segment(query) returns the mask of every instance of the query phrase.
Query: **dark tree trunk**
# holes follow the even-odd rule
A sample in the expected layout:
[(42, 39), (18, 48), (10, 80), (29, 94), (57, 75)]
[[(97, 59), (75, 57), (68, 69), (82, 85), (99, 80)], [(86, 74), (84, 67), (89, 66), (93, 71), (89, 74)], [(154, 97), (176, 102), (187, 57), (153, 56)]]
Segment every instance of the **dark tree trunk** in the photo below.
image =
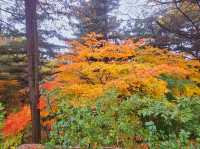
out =
[(37, 106), (39, 99), (39, 58), (38, 43), (37, 24), (37, 20), (36, 9), (37, 1), (35, 0), (25, 0), (25, 4), (26, 22), (26, 28), (27, 46), (26, 44), (28, 59), (28, 67), (29, 79), (28, 77), (29, 83), (30, 101), (32, 117), (32, 139), (33, 143), (40, 143), (41, 135), (40, 116), (40, 112)]

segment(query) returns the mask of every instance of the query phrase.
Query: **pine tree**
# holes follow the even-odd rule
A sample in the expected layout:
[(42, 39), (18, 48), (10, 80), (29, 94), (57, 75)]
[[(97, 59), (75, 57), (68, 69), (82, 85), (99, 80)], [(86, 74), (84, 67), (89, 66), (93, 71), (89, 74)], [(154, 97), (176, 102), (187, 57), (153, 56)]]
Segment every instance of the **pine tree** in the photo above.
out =
[[(39, 48), (42, 54), (49, 57), (54, 57), (57, 51), (55, 50), (59, 50), (67, 47), (65, 46), (64, 46), (59, 43), (55, 43), (50, 42), (49, 38), (55, 38), (62, 41), (66, 40), (68, 37), (63, 34), (68, 28), (67, 22), (64, 22), (62, 19), (67, 20), (68, 16), (66, 11), (67, 7), (67, 3), (64, 1), (57, 0), (51, 1), (47, 1), (39, 0), (37, 1), (38, 5), (37, 10), (38, 20), (38, 24)], [(13, 34), (18, 35), (25, 37), (25, 13), (24, 0), (13, 0), (12, 2), (8, 0), (0, 0), (0, 6), (1, 4), (0, 10), (5, 17), (0, 17), (0, 25), (2, 25), (2, 29), (3, 31), (13, 35)], [(48, 25), (50, 24), (55, 24), (53, 25)]]
[(74, 27), (76, 27), (75, 35), (80, 36), (92, 32), (104, 34), (103, 35), (105, 39), (111, 38), (111, 36), (112, 34), (119, 25), (119, 22), (118, 22), (116, 17), (111, 14), (111, 13), (119, 7), (119, 0), (93, 0), (87, 1), (83, 0), (78, 3), (80, 4), (72, 4), (71, 15), (72, 13), (72, 20), (75, 18), (76, 21), (70, 24)]
[(11, 36), (12, 35), (1, 34), (0, 37), (0, 88), (0, 98), (1, 102), (3, 102), (10, 107), (11, 109), (13, 105), (17, 105), (24, 101), (25, 97), (22, 98), (20, 92), (21, 89), (25, 88), (25, 87), (27, 83), (27, 79), (26, 81), (27, 76), (26, 71), (27, 73), (26, 67), (27, 69), (26, 61), (27, 61), (24, 49), (24, 40), (23, 38)]

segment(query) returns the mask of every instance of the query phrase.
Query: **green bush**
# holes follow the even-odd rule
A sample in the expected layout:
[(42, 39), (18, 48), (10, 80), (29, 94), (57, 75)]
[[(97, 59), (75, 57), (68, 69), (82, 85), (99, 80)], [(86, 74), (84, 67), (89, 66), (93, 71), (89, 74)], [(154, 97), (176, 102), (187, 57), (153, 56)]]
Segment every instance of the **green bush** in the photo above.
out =
[[(124, 148), (134, 148), (137, 144), (142, 143), (148, 144), (152, 148), (170, 148), (175, 149), (180, 147), (184, 148), (189, 145), (194, 148), (198, 146), (198, 141), (200, 137), (200, 101), (199, 97), (186, 97), (178, 98), (174, 101), (170, 101), (166, 98), (162, 99), (154, 99), (150, 97), (142, 97), (138, 95), (135, 95), (122, 100), (119, 96), (118, 92), (113, 89), (98, 99), (95, 107), (77, 107), (79, 108), (69, 107), (66, 103), (66, 98), (59, 106), (57, 121), (51, 132), (50, 140), (47, 145), (60, 145), (66, 148), (79, 145), (83, 148), (101, 148), (104, 146), (118, 146)], [(192, 145), (191, 141), (192, 139), (196, 146)], [(138, 135), (142, 139), (135, 139)]]
[(59, 114), (60, 114), (59, 119), (51, 133), (51, 139), (50, 144), (58, 144), (63, 146), (67, 148), (71, 146), (76, 146), (78, 141), (80, 143), (79, 145), (84, 148), (90, 148), (106, 146), (112, 146), (113, 144), (125, 146), (132, 145), (132, 136), (134, 136), (142, 130), (141, 124), (137, 115), (130, 111), (130, 106), (124, 103), (124, 105), (120, 105), (117, 97), (118, 95), (116, 91), (111, 91), (101, 98), (94, 108), (87, 107), (81, 108), (75, 108), (67, 107), (67, 105), (61, 104)]

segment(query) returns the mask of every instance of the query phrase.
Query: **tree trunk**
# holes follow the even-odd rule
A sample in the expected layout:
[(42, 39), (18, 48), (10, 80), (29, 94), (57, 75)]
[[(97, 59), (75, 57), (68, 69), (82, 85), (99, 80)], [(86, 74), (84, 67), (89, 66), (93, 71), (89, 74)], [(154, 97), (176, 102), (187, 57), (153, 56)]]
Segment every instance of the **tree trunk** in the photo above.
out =
[(26, 24), (26, 30), (27, 46), (26, 44), (28, 59), (28, 76), (29, 83), (30, 101), (32, 120), (32, 139), (33, 143), (40, 143), (41, 137), (40, 115), (40, 112), (37, 106), (38, 105), (39, 97), (39, 56), (38, 43), (37, 24), (37, 20), (36, 9), (37, 1), (35, 0), (25, 0), (25, 4)]

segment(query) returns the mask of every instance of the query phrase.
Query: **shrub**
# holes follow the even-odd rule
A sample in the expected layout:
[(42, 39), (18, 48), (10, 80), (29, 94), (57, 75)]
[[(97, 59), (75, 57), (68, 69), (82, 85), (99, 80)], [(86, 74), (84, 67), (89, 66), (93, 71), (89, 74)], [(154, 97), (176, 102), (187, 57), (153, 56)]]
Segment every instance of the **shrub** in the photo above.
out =
[(200, 102), (199, 97), (184, 97), (175, 101), (169, 101), (165, 98), (158, 100), (151, 97), (142, 97), (138, 95), (134, 95), (120, 102), (118, 91), (112, 90), (99, 98), (95, 107), (78, 107), (74, 108), (65, 104), (61, 103), (59, 107), (57, 120), (51, 132), (51, 139), (49, 144), (54, 145), (61, 145), (67, 148), (68, 147), (79, 145), (83, 148), (101, 148), (104, 146), (116, 146), (124, 148), (134, 148), (139, 143), (146, 143), (151, 147), (164, 148), (168, 146), (181, 146), (185, 147), (191, 144), (190, 140), (198, 140), (200, 127), (200, 116), (199, 112), (200, 106)]

